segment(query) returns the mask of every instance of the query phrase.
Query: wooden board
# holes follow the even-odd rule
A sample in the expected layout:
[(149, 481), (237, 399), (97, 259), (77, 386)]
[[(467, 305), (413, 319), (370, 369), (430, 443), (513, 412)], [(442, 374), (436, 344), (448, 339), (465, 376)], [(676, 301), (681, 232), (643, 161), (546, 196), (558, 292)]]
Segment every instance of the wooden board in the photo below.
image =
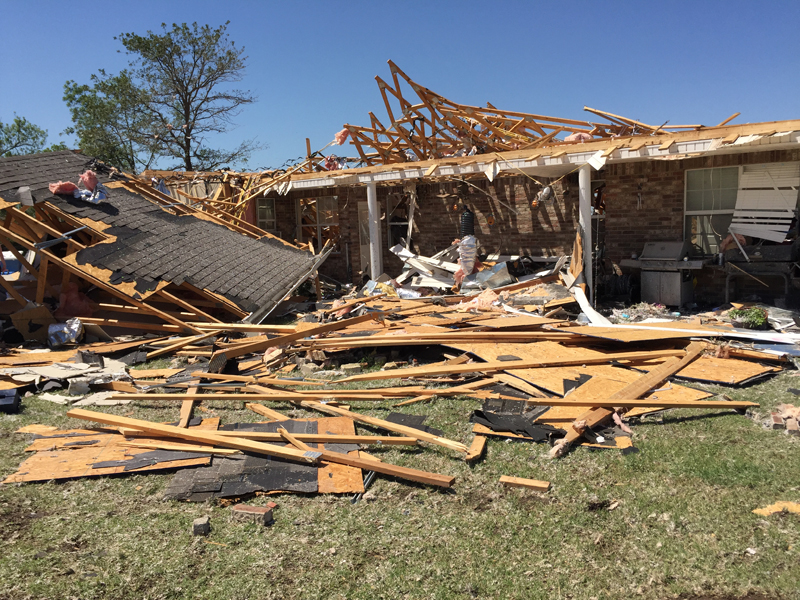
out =
[[(617, 382), (620, 390), (626, 384), (632, 382), (640, 376), (636, 371), (608, 365), (578, 366), (529, 369), (516, 369), (507, 373), (552, 394), (563, 396), (565, 392), (564, 380), (577, 381), (581, 376), (598, 377)], [(492, 361), (503, 355), (514, 355), (527, 360), (542, 360), (546, 358), (590, 356), (596, 351), (584, 348), (577, 349), (548, 341), (538, 341), (533, 343), (523, 344), (500, 343), (496, 344), (482, 343), (469, 343), (447, 344), (447, 346), (471, 353), (487, 361)], [(709, 397), (710, 394), (671, 384), (672, 390), (665, 393), (665, 398), (674, 399), (698, 399)]]
[(660, 331), (640, 329), (631, 329), (608, 327), (582, 326), (572, 326), (558, 330), (572, 334), (621, 342), (636, 342), (651, 341), (669, 339), (687, 339), (693, 337), (709, 337), (715, 335), (711, 333), (699, 333), (688, 331)]
[(509, 476), (501, 476), (498, 482), (507, 487), (513, 487), (531, 489), (538, 491), (547, 491), (550, 487), (550, 482), (543, 481)]
[(72, 409), (66, 413), (68, 417), (75, 418), (102, 423), (113, 426), (135, 429), (158, 436), (172, 437), (212, 445), (272, 456), (305, 463), (315, 463), (318, 458), (296, 450), (248, 440), (242, 438), (218, 436), (208, 432), (198, 431), (193, 428), (184, 429), (179, 427), (91, 411), (80, 409)]
[(543, 325), (565, 322), (561, 319), (553, 319), (536, 316), (518, 315), (508, 315), (510, 316), (496, 317), (481, 320), (478, 324), (482, 327), (488, 327), (497, 329), (525, 327), (537, 328)]

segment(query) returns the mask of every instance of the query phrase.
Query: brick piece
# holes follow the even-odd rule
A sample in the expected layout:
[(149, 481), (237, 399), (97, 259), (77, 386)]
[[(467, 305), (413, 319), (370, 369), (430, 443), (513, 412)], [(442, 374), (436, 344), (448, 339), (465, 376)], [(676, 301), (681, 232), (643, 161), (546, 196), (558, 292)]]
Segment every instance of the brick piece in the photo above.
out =
[(771, 415), (771, 428), (777, 430), (781, 429), (785, 429), (784, 419), (777, 413), (773, 412)]
[(210, 516), (205, 516), (195, 519), (193, 522), (192, 532), (194, 536), (207, 536), (210, 532)]
[(245, 521), (251, 521), (257, 524), (266, 526), (272, 523), (273, 519), (272, 507), (260, 507), (243, 504), (237, 504), (232, 507), (232, 514), (235, 519)]

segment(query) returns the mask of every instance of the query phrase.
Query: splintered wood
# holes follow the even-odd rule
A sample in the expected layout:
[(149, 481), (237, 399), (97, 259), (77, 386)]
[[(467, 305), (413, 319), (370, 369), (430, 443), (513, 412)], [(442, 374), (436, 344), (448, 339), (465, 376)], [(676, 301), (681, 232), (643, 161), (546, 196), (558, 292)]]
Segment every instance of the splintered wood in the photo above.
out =
[[(334, 451), (335, 445), (418, 446), (419, 450), (473, 463), (492, 456), (491, 445), (497, 437), (532, 442), (550, 439), (554, 458), (576, 446), (625, 452), (636, 451), (635, 417), (670, 409), (746, 411), (757, 403), (731, 400), (683, 385), (682, 380), (738, 385), (780, 371), (780, 366), (760, 364), (760, 354), (742, 352), (735, 358), (716, 358), (694, 329), (587, 326), (530, 314), (465, 311), (451, 297), (443, 307), (424, 299), (410, 300), (377, 297), (351, 299), (340, 306), (367, 311), (359, 316), (338, 317), (339, 311), (323, 308), (316, 313), (317, 319), (294, 326), (264, 325), (226, 329), (225, 324), (204, 324), (202, 332), (179, 339), (151, 340), (148, 345), (150, 356), (166, 356), (192, 348), (212, 347), (207, 368), (133, 370), (134, 383), (113, 394), (112, 400), (159, 403), (172, 409), (179, 427), (74, 408), (66, 416), (119, 428), (127, 438), (114, 444), (115, 452), (134, 455), (150, 449), (167, 452), (204, 452), (221, 458), (235, 451), (328, 469), (349, 469), (347, 477), (366, 471), (431, 486), (451, 487), (455, 477), (397, 465), (355, 451)], [(67, 477), (107, 472), (86, 466), (100, 457), (112, 434), (88, 430), (82, 439), (47, 436), (45, 430), (29, 449), (41, 453), (7, 481), (23, 481), (54, 474), (52, 452), (67, 452), (77, 466), (64, 469)], [(483, 410), (475, 412), (471, 436), (465, 429), (444, 435), (433, 422), (423, 427), (419, 414), (372, 412), (372, 407), (404, 407), (431, 402), (461, 401), (465, 398), (484, 402)], [(222, 404), (259, 414), (270, 429), (206, 430), (191, 426), (191, 410)], [(349, 431), (319, 429), (315, 434), (293, 428), (298, 411), (350, 423)], [(67, 353), (27, 354), (0, 357), (9, 366), (49, 364), (72, 357)], [(331, 361), (342, 363), (365, 350), (393, 355), (369, 360), (380, 366), (362, 372), (367, 363), (350, 362), (323, 380), (319, 371)], [(550, 483), (504, 475), (500, 485), (538, 491), (548, 491)], [(443, 357), (422, 364), (413, 358), (417, 346), (440, 347)], [(462, 404), (465, 424), (475, 405)], [(508, 294), (525, 293), (527, 287), (517, 284)], [(161, 463), (160, 469), (184, 465), (176, 458), (176, 465)], [(717, 332), (703, 331), (705, 338), (719, 336)], [(320, 491), (335, 491), (336, 486), (320, 486)], [(357, 403), (356, 410), (340, 405)]]

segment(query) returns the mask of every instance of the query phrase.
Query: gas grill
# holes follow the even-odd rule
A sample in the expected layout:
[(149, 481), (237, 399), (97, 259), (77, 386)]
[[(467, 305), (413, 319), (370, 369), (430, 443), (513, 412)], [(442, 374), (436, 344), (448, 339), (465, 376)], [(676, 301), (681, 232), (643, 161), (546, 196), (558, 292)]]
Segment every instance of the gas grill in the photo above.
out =
[(693, 271), (703, 269), (705, 260), (691, 257), (691, 243), (687, 240), (682, 242), (647, 242), (638, 259), (624, 260), (620, 262), (621, 266), (641, 269), (641, 298), (643, 302), (654, 303), (672, 306), (681, 306), (691, 303), (693, 299)]

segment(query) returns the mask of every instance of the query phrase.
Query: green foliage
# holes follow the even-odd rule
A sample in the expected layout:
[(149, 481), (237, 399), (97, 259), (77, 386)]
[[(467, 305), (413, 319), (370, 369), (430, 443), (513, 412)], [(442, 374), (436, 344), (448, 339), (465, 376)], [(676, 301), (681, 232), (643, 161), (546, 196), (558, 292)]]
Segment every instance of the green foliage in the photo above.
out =
[(242, 107), (255, 101), (250, 92), (232, 88), (232, 84), (241, 80), (245, 67), (244, 49), (236, 47), (227, 34), (227, 23), (215, 29), (194, 23), (190, 25), (162, 24), (162, 32), (148, 31), (146, 35), (125, 32), (118, 37), (130, 58), (129, 68), (114, 76), (101, 71), (92, 76), (90, 86), (70, 81), (66, 82), (64, 98), (71, 111), (74, 125), (68, 132), (78, 135), (82, 149), (126, 170), (139, 171), (167, 161), (166, 168), (180, 168), (188, 170), (213, 170), (230, 164), (245, 163), (251, 152), (258, 147), (251, 139), (230, 150), (211, 147), (213, 136), (230, 130)]
[(25, 117), (20, 117), (15, 114), (13, 120), (9, 123), (4, 123), (0, 119), (0, 156), (9, 156), (35, 153), (41, 151), (47, 139), (47, 131), (42, 129), (29, 121)]
[(768, 325), (768, 315), (763, 309), (756, 307), (748, 307), (750, 308), (733, 309), (728, 312), (728, 316), (734, 321), (741, 323), (745, 328), (752, 329), (765, 329)]
[(111, 76), (101, 69), (98, 74), (91, 76), (92, 85), (82, 85), (72, 81), (65, 82), (64, 99), (72, 115), (73, 125), (64, 133), (77, 135), (81, 149), (85, 154), (96, 157), (125, 171), (137, 172), (150, 168), (160, 152), (151, 123), (140, 107), (148, 101), (147, 95), (134, 84), (128, 71), (123, 70), (119, 75)]

